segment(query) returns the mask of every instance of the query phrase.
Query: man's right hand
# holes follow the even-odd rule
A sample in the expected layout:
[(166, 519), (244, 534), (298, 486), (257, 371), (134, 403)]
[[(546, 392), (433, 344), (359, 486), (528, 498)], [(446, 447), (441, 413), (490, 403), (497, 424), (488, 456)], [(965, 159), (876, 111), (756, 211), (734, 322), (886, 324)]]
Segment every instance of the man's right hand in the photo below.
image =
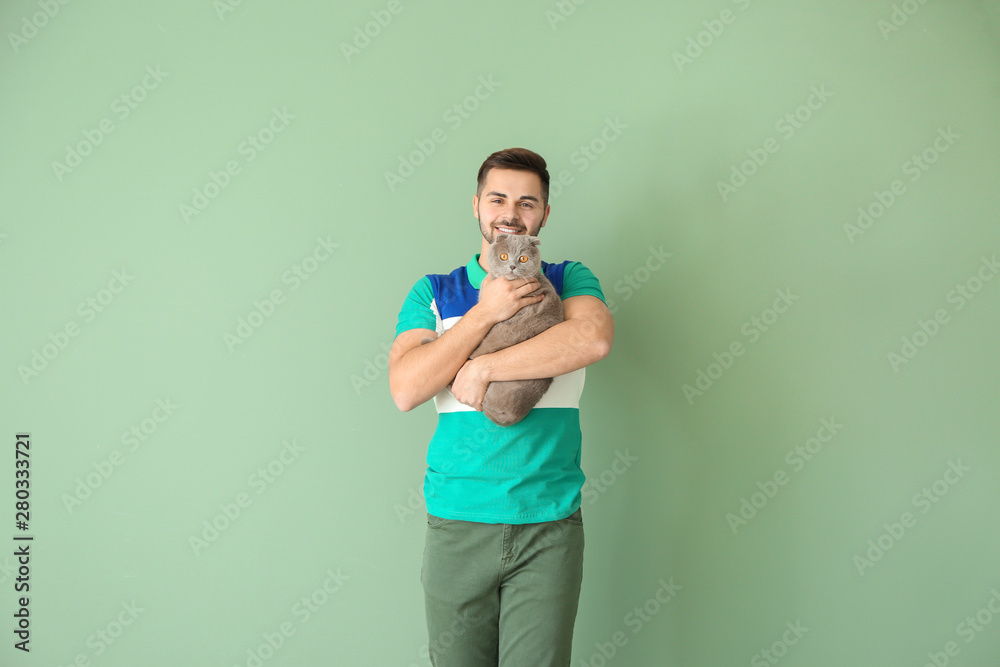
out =
[(523, 307), (527, 305), (538, 303), (545, 297), (544, 293), (532, 297), (526, 296), (539, 288), (540, 284), (537, 278), (533, 277), (529, 279), (517, 278), (510, 280), (503, 278), (494, 278), (490, 273), (483, 279), (480, 289), (479, 301), (475, 308), (479, 309), (481, 313), (495, 324), (511, 317)]

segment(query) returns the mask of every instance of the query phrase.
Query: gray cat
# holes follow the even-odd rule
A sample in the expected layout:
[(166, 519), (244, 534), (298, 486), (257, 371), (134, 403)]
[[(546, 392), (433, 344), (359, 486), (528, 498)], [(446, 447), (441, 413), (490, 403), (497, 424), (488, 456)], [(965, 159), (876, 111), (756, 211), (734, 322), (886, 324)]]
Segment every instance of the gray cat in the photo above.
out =
[[(541, 243), (537, 236), (497, 234), (489, 248), (487, 258), (490, 273), (493, 277), (511, 280), (534, 277), (539, 280), (539, 288), (529, 295), (546, 294), (540, 302), (521, 307), (511, 318), (494, 325), (471, 355), (470, 359), (520, 343), (563, 321), (564, 317), (562, 302), (553, 285), (542, 272), (540, 253), (536, 246)], [(494, 381), (489, 384), (482, 402), (483, 413), (497, 425), (508, 426), (521, 421), (537, 403), (552, 383), (552, 378), (504, 381)]]

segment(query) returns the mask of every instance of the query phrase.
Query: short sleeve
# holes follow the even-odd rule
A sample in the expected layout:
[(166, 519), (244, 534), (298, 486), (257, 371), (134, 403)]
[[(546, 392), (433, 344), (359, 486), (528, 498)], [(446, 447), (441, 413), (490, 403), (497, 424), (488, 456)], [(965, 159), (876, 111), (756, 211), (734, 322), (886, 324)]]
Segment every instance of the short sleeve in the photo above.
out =
[(433, 291), (429, 279), (425, 276), (413, 285), (406, 297), (403, 305), (399, 313), (398, 318), (395, 337), (408, 330), (420, 328), (425, 329), (436, 330), (437, 318), (432, 305), (433, 299)]
[(573, 261), (567, 264), (564, 270), (562, 291), (561, 298), (564, 300), (570, 297), (582, 295), (592, 295), (607, 303), (597, 277), (582, 263)]

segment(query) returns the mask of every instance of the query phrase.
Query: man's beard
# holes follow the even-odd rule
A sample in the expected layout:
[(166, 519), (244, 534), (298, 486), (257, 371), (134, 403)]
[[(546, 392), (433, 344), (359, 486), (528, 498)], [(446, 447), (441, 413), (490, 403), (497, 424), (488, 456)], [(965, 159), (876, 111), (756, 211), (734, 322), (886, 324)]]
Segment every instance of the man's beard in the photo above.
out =
[(518, 231), (516, 232), (526, 231), (525, 227), (519, 223), (511, 224), (506, 224), (498, 221), (492, 225), (488, 226), (483, 223), (481, 213), (480, 216), (480, 229), (483, 236), (490, 245), (495, 241), (495, 231), (494, 226), (501, 226), (510, 227)]

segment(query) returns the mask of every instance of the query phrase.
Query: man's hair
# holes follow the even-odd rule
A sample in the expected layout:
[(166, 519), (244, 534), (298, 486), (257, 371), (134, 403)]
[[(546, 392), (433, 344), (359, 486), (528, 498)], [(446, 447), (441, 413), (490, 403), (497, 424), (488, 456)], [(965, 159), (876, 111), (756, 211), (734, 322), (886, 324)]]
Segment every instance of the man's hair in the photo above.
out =
[(543, 206), (547, 205), (548, 200), (550, 179), (545, 160), (539, 154), (524, 148), (509, 148), (492, 153), (482, 164), (478, 173), (477, 195), (481, 195), (482, 189), (484, 185), (489, 171), (494, 168), (503, 169), (511, 169), (532, 172), (539, 176), (542, 186)]

